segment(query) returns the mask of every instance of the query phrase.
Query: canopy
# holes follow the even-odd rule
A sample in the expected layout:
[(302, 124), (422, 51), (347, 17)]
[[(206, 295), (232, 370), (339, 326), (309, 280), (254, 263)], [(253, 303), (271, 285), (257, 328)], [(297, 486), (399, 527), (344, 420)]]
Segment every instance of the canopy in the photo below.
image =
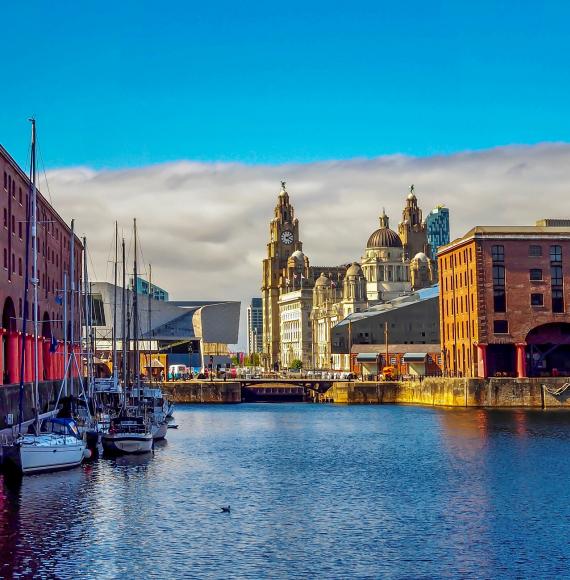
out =
[(408, 363), (425, 363), (425, 360), (427, 356), (427, 353), (423, 352), (425, 353), (405, 353), (403, 357), (403, 362)]
[(377, 353), (358, 353), (357, 356), (356, 361), (359, 362), (377, 362), (377, 361), (379, 354)]

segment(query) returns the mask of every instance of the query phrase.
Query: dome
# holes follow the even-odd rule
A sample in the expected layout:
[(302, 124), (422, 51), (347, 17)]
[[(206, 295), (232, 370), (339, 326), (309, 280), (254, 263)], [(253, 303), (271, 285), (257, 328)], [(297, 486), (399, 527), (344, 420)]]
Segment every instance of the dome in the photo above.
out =
[(315, 287), (329, 287), (331, 286), (331, 282), (329, 278), (323, 273), (322, 272), (320, 276), (315, 283)]
[(354, 262), (347, 270), (346, 272), (346, 276), (359, 276), (363, 275), (362, 269), (358, 263)]
[(292, 253), (290, 257), (296, 260), (296, 261), (300, 261), (303, 262), (305, 257), (303, 252), (299, 250), (296, 250), (296, 251)]
[(402, 242), (398, 234), (389, 228), (387, 227), (381, 227), (370, 236), (367, 243), (367, 248), (402, 248)]
[(416, 197), (414, 193), (410, 192), (407, 197), (408, 200), (412, 200), (416, 199)]
[(425, 253), (421, 252), (419, 252), (414, 256), (413, 260), (419, 260), (417, 261), (427, 262), (428, 260), (428, 259)]

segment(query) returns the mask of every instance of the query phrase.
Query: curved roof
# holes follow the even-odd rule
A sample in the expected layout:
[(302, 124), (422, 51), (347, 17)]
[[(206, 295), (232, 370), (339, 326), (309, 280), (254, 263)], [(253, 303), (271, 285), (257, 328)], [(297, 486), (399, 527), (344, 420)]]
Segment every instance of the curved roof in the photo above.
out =
[(428, 259), (425, 253), (421, 252), (419, 252), (414, 256), (413, 260), (418, 260), (424, 262), (428, 261)]
[(367, 248), (402, 248), (402, 242), (398, 234), (389, 228), (387, 227), (381, 227), (370, 236), (367, 243)]
[(346, 276), (358, 276), (363, 275), (363, 273), (361, 267), (358, 263), (355, 262), (350, 265), (346, 272)]
[(320, 277), (316, 280), (315, 285), (315, 287), (327, 287), (331, 286), (331, 280), (323, 273), (321, 273)]

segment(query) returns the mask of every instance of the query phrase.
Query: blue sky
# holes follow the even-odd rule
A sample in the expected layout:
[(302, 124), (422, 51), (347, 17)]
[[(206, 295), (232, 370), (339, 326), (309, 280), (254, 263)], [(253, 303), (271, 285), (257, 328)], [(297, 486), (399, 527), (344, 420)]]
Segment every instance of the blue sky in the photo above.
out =
[(3, 56), (0, 105), (0, 142), (25, 165), (28, 132), (27, 117), (33, 113), (38, 119), (42, 155), (47, 168), (82, 165), (98, 168), (134, 167), (181, 159), (237, 161), (248, 163), (304, 162), (403, 153), (422, 156), (503, 145), (570, 140), (570, 68), (568, 64), (569, 2), (409, 1), (405, 2), (235, 1), (181, 2), (172, 1), (52, 2), (4, 2), (0, 42)]

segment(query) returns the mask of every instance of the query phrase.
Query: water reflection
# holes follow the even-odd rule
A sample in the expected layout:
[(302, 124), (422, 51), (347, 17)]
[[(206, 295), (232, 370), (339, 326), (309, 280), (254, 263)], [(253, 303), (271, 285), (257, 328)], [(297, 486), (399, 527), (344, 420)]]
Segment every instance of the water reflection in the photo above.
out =
[[(157, 444), (153, 454), (100, 460), (72, 471), (25, 478), (17, 483), (0, 477), (0, 536), (2, 577), (11, 571), (24, 576), (100, 578), (265, 577), (556, 577), (566, 566), (565, 522), (570, 515), (569, 468), (566, 458), (570, 427), (570, 414), (522, 411), (452, 410), (406, 407), (344, 407), (292, 404), (225, 407), (182, 407), (176, 410), (180, 429), (168, 431), (168, 443)], [(219, 505), (232, 504), (232, 514), (220, 514)]]

